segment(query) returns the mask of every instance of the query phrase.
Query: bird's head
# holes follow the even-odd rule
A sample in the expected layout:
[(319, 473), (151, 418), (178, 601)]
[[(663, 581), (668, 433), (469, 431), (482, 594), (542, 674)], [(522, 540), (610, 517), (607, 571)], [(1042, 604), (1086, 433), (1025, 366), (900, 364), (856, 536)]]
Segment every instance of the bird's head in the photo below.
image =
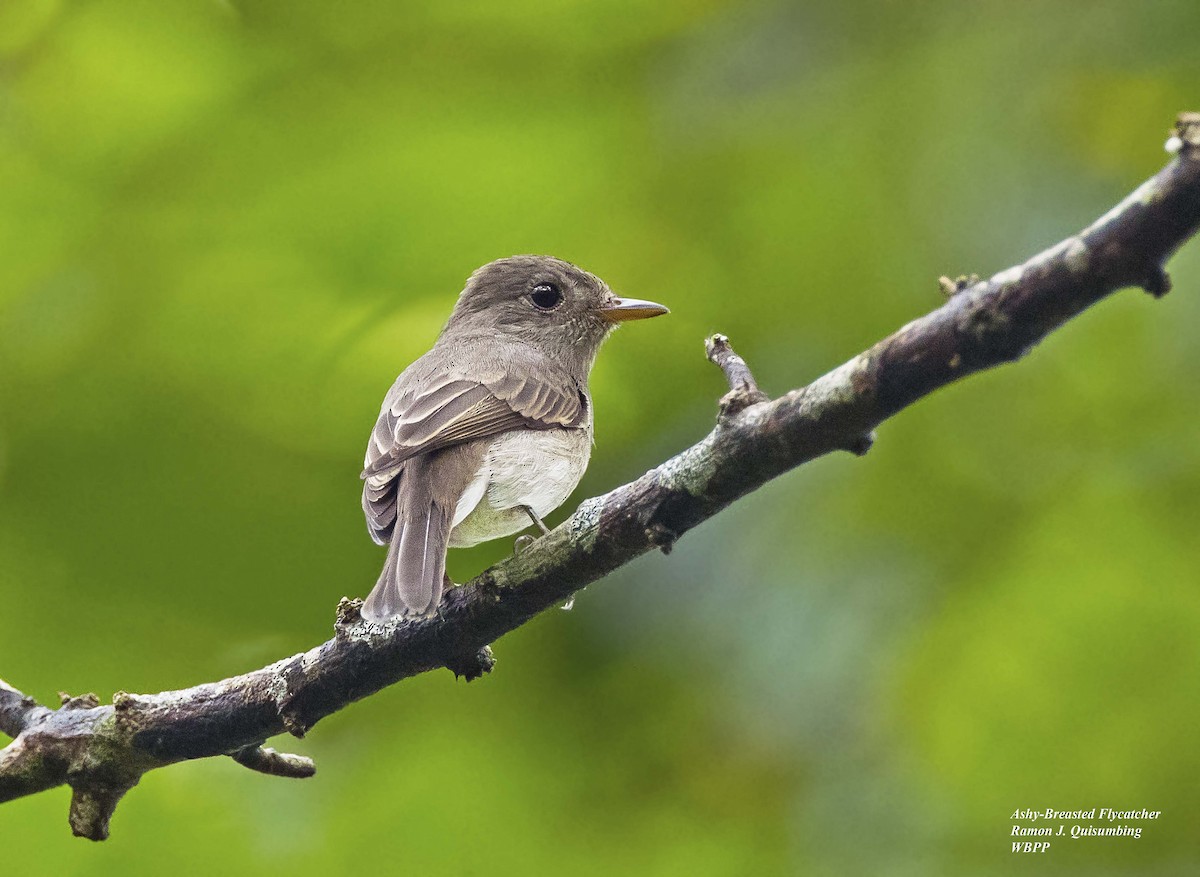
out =
[(476, 270), (469, 279), (447, 324), (446, 330), (496, 332), (532, 345), (561, 362), (579, 362), (587, 372), (607, 334), (622, 322), (667, 314), (669, 309), (653, 302), (617, 297), (604, 281), (568, 262), (548, 256), (518, 255), (493, 261)]

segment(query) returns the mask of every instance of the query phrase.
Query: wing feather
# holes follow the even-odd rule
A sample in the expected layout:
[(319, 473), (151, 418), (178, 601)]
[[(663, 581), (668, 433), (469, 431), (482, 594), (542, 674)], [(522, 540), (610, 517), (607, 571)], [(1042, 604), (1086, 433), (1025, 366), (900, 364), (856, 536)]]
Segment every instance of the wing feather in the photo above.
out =
[[(397, 484), (407, 459), (517, 428), (542, 429), (585, 427), (589, 419), (588, 400), (582, 386), (564, 370), (549, 362), (534, 370), (526, 355), (498, 348), (489, 339), (453, 358), (447, 369), (444, 357), (423, 357), (407, 369), (397, 380), (386, 397), (368, 443), (364, 463), (363, 507), (372, 538), (381, 544), (391, 540), (397, 513)], [(469, 371), (461, 364), (471, 362)]]
[(373, 431), (363, 470), (363, 478), (392, 471), (410, 457), (517, 428), (545, 429), (582, 427), (587, 420), (586, 398), (573, 380), (555, 381), (500, 375), (496, 379), (484, 382), (450, 381), (433, 386), (418, 394), (403, 393), (385, 405)]

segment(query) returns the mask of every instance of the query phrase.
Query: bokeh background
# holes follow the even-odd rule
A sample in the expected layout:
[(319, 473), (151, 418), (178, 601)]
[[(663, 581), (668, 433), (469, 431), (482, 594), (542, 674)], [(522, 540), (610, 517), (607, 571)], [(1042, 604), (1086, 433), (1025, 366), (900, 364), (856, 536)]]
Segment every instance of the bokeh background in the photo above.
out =
[[(670, 318), (623, 329), (606, 347), (592, 379), (599, 424), (592, 466), (573, 501), (611, 489), (698, 439), (711, 427), (722, 380), (701, 354), (705, 334), (727, 332), (772, 392), (802, 385), (938, 303), (937, 276), (1004, 269), (1090, 222), (1168, 159), (1161, 147), (1177, 110), (1198, 109), (1195, 2), (681, 2), (331, 3), (320, 0), (5, 0), (0, 26), (0, 675), (33, 695), (173, 689), (251, 669), (326, 639), (338, 597), (366, 593), (382, 560), (361, 521), (358, 468), (380, 399), (398, 371), (431, 344), (468, 272), (493, 257), (550, 252), (595, 270), (621, 292), (670, 304)], [(468, 687), (444, 671), (408, 681), (322, 722), (306, 740), (281, 743), (317, 759), (318, 777), (303, 783), (262, 777), (219, 759), (151, 773), (117, 811), (112, 840), (98, 846), (69, 837), (65, 788), (0, 808), (0, 845), (7, 866), (38, 874), (599, 874), (702, 875), (1052, 873), (1193, 875), (1200, 866), (1200, 538), (1200, 243), (1173, 261), (1176, 291), (1160, 302), (1128, 291), (1076, 320), (1021, 362), (942, 391), (884, 426), (868, 458), (829, 457), (781, 478), (684, 538), (670, 557), (647, 556), (499, 642), (497, 672)], [(1164, 811), (1140, 838), (1060, 842), (1034, 865), (1009, 853), (1013, 809), (1143, 807)], [(452, 554), (449, 570), (461, 581), (510, 551), (508, 541)]]

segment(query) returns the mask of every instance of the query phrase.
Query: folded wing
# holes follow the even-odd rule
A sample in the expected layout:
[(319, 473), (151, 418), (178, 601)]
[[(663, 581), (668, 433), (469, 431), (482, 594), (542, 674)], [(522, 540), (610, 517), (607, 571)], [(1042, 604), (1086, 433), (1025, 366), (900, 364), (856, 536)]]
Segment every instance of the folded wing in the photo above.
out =
[[(536, 368), (537, 378), (529, 377), (533, 369), (513, 367), (513, 358), (497, 354), (490, 357), (459, 357), (476, 363), (473, 375), (444, 366), (444, 358), (422, 357), (400, 376), (385, 399), (368, 445), (362, 475), (365, 482), (362, 500), (370, 534), (379, 545), (391, 540), (397, 516), (397, 485), (408, 459), (517, 428), (535, 429), (582, 428), (589, 418), (587, 397), (580, 384), (557, 368)], [(490, 365), (479, 366), (481, 358)]]

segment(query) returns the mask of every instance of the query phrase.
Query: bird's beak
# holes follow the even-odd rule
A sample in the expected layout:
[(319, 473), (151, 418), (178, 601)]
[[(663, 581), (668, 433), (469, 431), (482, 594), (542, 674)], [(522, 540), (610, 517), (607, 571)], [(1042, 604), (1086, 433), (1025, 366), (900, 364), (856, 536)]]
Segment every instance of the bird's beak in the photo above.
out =
[(627, 298), (617, 298), (600, 310), (601, 315), (607, 320), (614, 323), (651, 318), (669, 313), (669, 309), (662, 305), (649, 301)]

